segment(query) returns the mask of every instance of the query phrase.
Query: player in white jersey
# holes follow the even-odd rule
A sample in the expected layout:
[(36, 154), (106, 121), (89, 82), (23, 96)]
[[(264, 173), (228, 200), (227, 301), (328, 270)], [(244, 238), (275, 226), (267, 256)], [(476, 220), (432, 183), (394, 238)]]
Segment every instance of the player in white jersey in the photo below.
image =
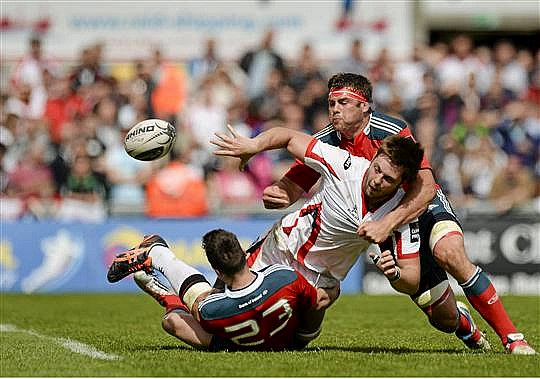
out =
[[(323, 179), (320, 188), (304, 205), (301, 209), (283, 217), (250, 251), (248, 262), (255, 269), (275, 263), (286, 264), (300, 271), (313, 286), (320, 288), (335, 289), (345, 277), (360, 255), (366, 252), (371, 243), (358, 235), (357, 230), (363, 222), (380, 219), (399, 203), (404, 194), (401, 184), (415, 178), (423, 155), (420, 145), (410, 139), (399, 136), (390, 137), (381, 147), (376, 157), (371, 162), (313, 138), (308, 135), (285, 128), (273, 128), (251, 139), (238, 135), (234, 129), (229, 127), (232, 136), (217, 133), (218, 139), (211, 141), (220, 148), (214, 154), (241, 157), (243, 166), (256, 153), (266, 150), (286, 147), (290, 153), (320, 173)], [(391, 238), (391, 248), (383, 248), (377, 265), (397, 291), (409, 294), (416, 292), (419, 282), (419, 247), (418, 226), (416, 222), (401, 226)], [(337, 297), (337, 293), (329, 292), (328, 305)]]

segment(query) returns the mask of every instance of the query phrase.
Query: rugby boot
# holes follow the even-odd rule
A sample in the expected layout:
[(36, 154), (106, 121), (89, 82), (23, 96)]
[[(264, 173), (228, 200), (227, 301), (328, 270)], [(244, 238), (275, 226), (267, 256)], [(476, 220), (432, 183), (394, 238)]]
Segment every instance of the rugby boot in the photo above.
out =
[(470, 334), (462, 335), (456, 334), (457, 337), (462, 340), (465, 345), (471, 349), (476, 349), (487, 350), (492, 349), (486, 337), (484, 332), (479, 331), (475, 323), (469, 310), (465, 304), (457, 300), (456, 304), (459, 311), (462, 314), (467, 318), (471, 326)]
[(520, 355), (534, 355), (538, 353), (532, 348), (524, 338), (524, 335), (520, 333), (513, 333), (507, 335), (507, 342), (505, 346), (506, 350), (511, 354)]
[(147, 272), (152, 272), (152, 261), (149, 255), (150, 250), (155, 246), (163, 246), (168, 247), (167, 243), (159, 235), (146, 235), (138, 246), (120, 254), (115, 257), (107, 273), (107, 278), (109, 282), (114, 283), (135, 272), (143, 270)]

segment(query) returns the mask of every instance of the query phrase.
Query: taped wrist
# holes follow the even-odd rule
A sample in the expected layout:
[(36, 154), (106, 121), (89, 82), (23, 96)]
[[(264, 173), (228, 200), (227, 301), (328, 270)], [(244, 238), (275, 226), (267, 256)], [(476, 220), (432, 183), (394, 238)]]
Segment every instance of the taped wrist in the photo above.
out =
[(396, 271), (393, 277), (388, 279), (390, 282), (394, 282), (400, 279), (401, 277), (401, 272), (400, 268), (396, 266), (396, 268), (395, 266)]

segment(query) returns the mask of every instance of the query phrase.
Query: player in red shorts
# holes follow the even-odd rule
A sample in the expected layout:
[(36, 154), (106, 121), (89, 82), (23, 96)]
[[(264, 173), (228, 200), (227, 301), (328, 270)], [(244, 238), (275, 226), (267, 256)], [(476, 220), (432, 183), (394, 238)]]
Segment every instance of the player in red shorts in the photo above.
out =
[[(510, 319), (489, 278), (479, 267), (470, 262), (465, 252), (462, 230), (449, 202), (436, 183), (428, 160), (424, 159), (418, 178), (410, 187), (400, 204), (381, 219), (362, 223), (358, 232), (375, 243), (380, 243), (393, 233), (397, 226), (419, 216), (421, 245), (420, 253), (422, 274), (419, 292), (411, 297), (427, 315), (431, 324), (443, 332), (454, 332), (470, 348), (488, 348), (489, 344), (476, 327), (465, 304), (458, 302), (457, 306), (445, 272), (455, 277), (472, 305), (498, 334), (505, 348), (512, 354), (535, 354), (534, 350), (517, 330)], [(371, 159), (385, 137), (395, 134), (413, 138), (410, 130), (404, 121), (371, 110), (372, 86), (368, 79), (361, 75), (350, 73), (341, 73), (333, 76), (328, 82), (329, 94), (328, 100), (330, 124), (314, 136), (322, 141), (335, 145), (356, 155)], [(297, 201), (304, 191), (308, 192), (318, 179), (320, 174), (298, 161), (279, 182), (265, 189), (263, 199), (266, 208), (284, 208)]]
[[(212, 351), (236, 351), (240, 350), (277, 351), (302, 348), (318, 335), (319, 330), (306, 332), (303, 328), (303, 318), (318, 305), (318, 291), (300, 274), (287, 266), (271, 265), (259, 271), (251, 271), (246, 264), (246, 255), (234, 234), (221, 229), (208, 232), (203, 238), (203, 248), (210, 263), (220, 279), (227, 283), (224, 292), (213, 290), (200, 272), (176, 258), (163, 239), (156, 235), (147, 236), (138, 247), (116, 257), (108, 273), (109, 281), (115, 282), (132, 273), (138, 286), (157, 300), (167, 310), (161, 324), (168, 333), (195, 347)], [(159, 270), (168, 280), (172, 289), (162, 283), (153, 270)]]

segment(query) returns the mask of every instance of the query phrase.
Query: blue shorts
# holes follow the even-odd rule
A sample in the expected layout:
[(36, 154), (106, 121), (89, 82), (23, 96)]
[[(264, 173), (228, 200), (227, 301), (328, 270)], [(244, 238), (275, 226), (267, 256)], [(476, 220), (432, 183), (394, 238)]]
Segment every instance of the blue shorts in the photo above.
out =
[(437, 287), (445, 287), (444, 283), (448, 281), (447, 275), (444, 269), (437, 264), (433, 256), (433, 247), (438, 240), (446, 235), (453, 233), (461, 233), (461, 226), (453, 209), (448, 200), (441, 189), (438, 189), (435, 197), (426, 210), (419, 218), (419, 226), (421, 242), (420, 247), (420, 254), (421, 274), (419, 291), (410, 297), (416, 300), (423, 294)]

